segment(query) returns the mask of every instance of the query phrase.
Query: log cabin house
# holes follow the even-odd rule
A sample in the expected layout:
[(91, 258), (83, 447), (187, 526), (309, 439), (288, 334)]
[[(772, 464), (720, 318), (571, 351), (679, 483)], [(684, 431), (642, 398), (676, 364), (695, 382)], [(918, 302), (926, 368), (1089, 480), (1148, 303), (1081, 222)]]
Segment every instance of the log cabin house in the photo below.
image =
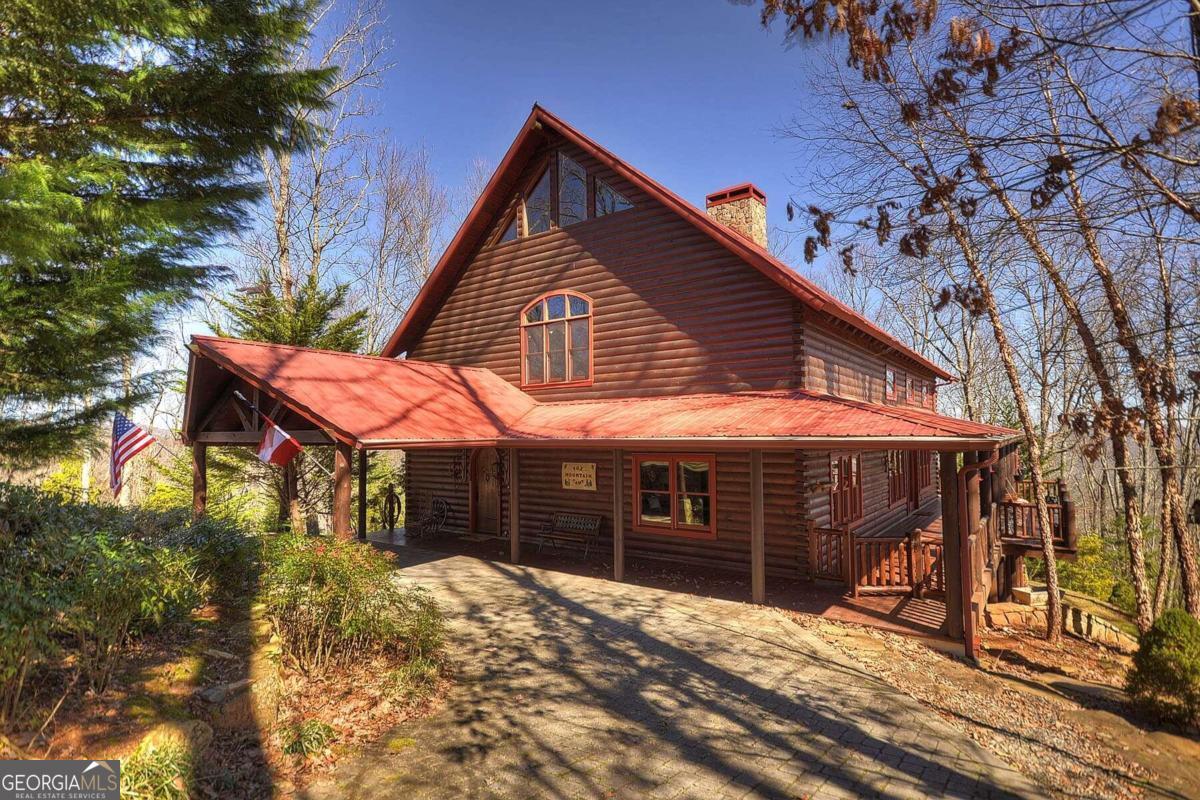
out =
[[(351, 455), (360, 454), (358, 534), (366, 535), (365, 468), (370, 450), (404, 449), (408, 524), (438, 508), (444, 534), (507, 539), (511, 560), (558, 526), (584, 533), (580, 542), (612, 559), (614, 580), (623, 580), (626, 558), (657, 559), (749, 573), (752, 600), (764, 603), (770, 583), (832, 582), (852, 593), (887, 592), (945, 596), (947, 633), (973, 654), (984, 603), (1010, 592), (1022, 554), (1038, 551), (1040, 536), (1017, 475), (1016, 431), (938, 414), (937, 389), (953, 376), (775, 259), (766, 248), (766, 196), (750, 183), (712, 193), (701, 211), (541, 107), (535, 106), (503, 160), (379, 357), (196, 336), (191, 343), (183, 438), (194, 447), (195, 512), (204, 511), (206, 447), (256, 444), (263, 424), (234, 401), (235, 389), (255, 397), (259, 408), (305, 444), (335, 447), (334, 530), (351, 534)], [(1068, 554), (1075, 544), (1069, 500), (1060, 485), (1053, 507), (1056, 544)]]

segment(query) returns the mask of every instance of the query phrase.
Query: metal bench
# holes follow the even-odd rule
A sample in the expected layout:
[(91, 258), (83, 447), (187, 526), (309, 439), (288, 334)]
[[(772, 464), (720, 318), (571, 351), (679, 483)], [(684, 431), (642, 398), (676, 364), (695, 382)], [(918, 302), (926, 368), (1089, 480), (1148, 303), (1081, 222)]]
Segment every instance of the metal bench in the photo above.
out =
[(543, 524), (539, 534), (539, 553), (547, 542), (552, 543), (556, 549), (562, 545), (581, 546), (586, 560), (592, 546), (598, 544), (601, 516), (567, 512), (555, 512), (550, 519)]

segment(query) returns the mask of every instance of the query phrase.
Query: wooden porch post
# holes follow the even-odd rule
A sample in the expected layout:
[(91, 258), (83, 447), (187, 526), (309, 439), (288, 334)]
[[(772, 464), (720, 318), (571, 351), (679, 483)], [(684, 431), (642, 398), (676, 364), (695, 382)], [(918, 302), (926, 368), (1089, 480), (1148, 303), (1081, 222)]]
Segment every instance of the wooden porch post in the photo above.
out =
[(623, 581), (625, 569), (624, 527), (624, 512), (623, 489), (624, 484), (623, 463), (623, 454), (621, 450), (613, 450), (613, 497), (612, 520), (613, 552), (613, 576), (615, 581)]
[(518, 450), (510, 447), (509, 452), (508, 476), (509, 486), (508, 506), (509, 526), (510, 562), (515, 564), (520, 562), (520, 539), (519, 532), (520, 522), (519, 499), (519, 465)]
[(352, 454), (350, 445), (338, 441), (335, 446), (333, 501), (333, 531), (336, 536), (343, 538), (349, 538), (351, 534), (350, 508), (351, 504), (351, 466)]
[(367, 538), (367, 513), (368, 473), (369, 461), (368, 452), (365, 448), (359, 451), (358, 501), (357, 506), (358, 538), (364, 542)]
[(750, 550), (752, 602), (760, 604), (765, 603), (765, 544), (763, 454), (761, 449), (753, 449), (750, 453), (750, 489), (751, 493), (750, 522)]
[(944, 451), (939, 454), (939, 468), (941, 487), (941, 499), (943, 542), (942, 556), (944, 568), (947, 632), (951, 638), (961, 640), (963, 636), (963, 626), (962, 567), (959, 524), (959, 507), (956, 451)]
[(192, 513), (193, 520), (198, 520), (206, 515), (207, 494), (206, 453), (207, 445), (197, 442), (192, 445), (193, 506)]

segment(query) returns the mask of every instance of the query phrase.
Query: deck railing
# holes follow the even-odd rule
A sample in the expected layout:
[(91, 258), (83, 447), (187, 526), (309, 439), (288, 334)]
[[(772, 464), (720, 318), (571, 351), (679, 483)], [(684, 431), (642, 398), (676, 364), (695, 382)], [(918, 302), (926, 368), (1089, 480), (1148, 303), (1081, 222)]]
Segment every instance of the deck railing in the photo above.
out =
[[(810, 522), (808, 526), (808, 568), (810, 578), (842, 583), (855, 595), (862, 593), (910, 593), (915, 596), (944, 595), (946, 591), (946, 574), (943, 541), (916, 528), (905, 536), (875, 537), (857, 537), (852, 530), (816, 526)], [(966, 557), (977, 583), (974, 593), (990, 591), (991, 585), (986, 579), (1005, 545), (1023, 545), (1031, 547), (1040, 542), (1035, 504), (1011, 498), (991, 504), (987, 514), (978, 516), (964, 540)], [(1061, 481), (1051, 485), (1056, 492), (1049, 506), (1055, 548), (1071, 551), (1075, 548), (1074, 515), (1067, 489)], [(1018, 496), (1029, 489), (1017, 482)]]
[[(996, 516), (998, 535), (1011, 543), (1040, 544), (1041, 537), (1031, 481), (1016, 481), (1014, 486), (1017, 499), (1005, 499), (996, 504)], [(1054, 546), (1059, 549), (1075, 550), (1076, 542), (1073, 507), (1065, 484), (1060, 480), (1046, 485), (1048, 490), (1046, 498)]]

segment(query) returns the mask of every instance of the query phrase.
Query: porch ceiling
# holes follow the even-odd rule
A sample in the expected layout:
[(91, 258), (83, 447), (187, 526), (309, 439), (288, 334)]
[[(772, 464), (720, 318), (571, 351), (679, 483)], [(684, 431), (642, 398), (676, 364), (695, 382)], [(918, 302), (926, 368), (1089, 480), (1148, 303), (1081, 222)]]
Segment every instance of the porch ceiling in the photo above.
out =
[(541, 403), (487, 369), (357, 355), (196, 335), (193, 340), (184, 436), (190, 442), (202, 433), (200, 421), (220, 418), (210, 413), (222, 390), (213, 384), (236, 378), (276, 400), (309, 425), (351, 445), (374, 448), (427, 448), (484, 445), (535, 447), (587, 443), (599, 446), (676, 446), (794, 448), (809, 447), (988, 449), (1015, 436), (1016, 431), (952, 418), (923, 410), (881, 406), (803, 391), (761, 392)]

